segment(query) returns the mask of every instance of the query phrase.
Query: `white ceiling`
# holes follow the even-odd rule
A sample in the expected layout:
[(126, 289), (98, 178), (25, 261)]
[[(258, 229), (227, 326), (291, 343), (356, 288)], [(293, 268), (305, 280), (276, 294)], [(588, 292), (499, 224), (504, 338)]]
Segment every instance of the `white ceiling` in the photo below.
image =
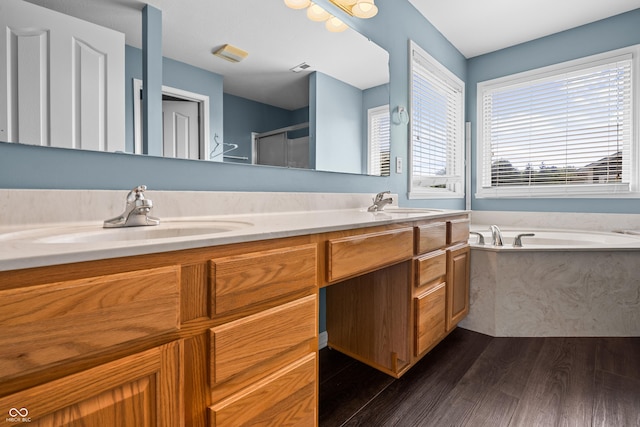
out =
[(465, 57), (469, 58), (532, 40), (569, 29), (632, 10), (640, 8), (640, 0), (409, 0)]

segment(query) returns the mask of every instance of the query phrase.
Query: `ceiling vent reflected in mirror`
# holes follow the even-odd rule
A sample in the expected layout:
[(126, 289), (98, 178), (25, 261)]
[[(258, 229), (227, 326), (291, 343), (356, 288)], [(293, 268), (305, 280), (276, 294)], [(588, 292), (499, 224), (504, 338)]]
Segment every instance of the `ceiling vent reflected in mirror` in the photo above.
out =
[(311, 68), (311, 66), (304, 62), (292, 68), (290, 68), (291, 71), (295, 73), (298, 73), (304, 70)]
[[(326, 29), (331, 32), (340, 32), (345, 31), (348, 27), (343, 21), (329, 13), (325, 9), (309, 0), (284, 0), (285, 5), (293, 9), (306, 9), (307, 17), (311, 20), (317, 22), (325, 22)], [(378, 13), (378, 9), (373, 0), (328, 0), (333, 4), (346, 13), (352, 16), (365, 19), (371, 18)]]

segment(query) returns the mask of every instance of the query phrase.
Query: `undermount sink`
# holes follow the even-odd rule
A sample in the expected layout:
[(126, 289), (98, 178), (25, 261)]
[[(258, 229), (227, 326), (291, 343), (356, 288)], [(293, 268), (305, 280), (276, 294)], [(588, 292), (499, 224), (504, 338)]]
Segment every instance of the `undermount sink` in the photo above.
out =
[(202, 236), (221, 233), (241, 229), (253, 225), (247, 222), (225, 221), (167, 221), (155, 226), (125, 227), (119, 228), (103, 228), (99, 226), (85, 226), (54, 228), (25, 231), (7, 236), (0, 240), (27, 239), (35, 243), (50, 244), (92, 243), (105, 242), (127, 242), (196, 236)]

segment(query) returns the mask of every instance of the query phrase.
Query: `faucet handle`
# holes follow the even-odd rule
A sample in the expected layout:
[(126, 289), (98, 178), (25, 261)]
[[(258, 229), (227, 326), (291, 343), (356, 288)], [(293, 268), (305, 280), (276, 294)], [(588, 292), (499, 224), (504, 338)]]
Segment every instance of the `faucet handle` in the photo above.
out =
[(522, 247), (522, 237), (532, 237), (536, 235), (533, 233), (522, 233), (520, 234), (519, 234), (514, 238), (513, 247)]
[(468, 234), (477, 236), (478, 239), (477, 244), (479, 245), (483, 245), (485, 244), (484, 235), (479, 232), (471, 231)]
[(139, 185), (131, 190), (128, 194), (127, 197), (127, 202), (130, 203), (134, 202), (136, 200), (144, 200), (144, 194), (142, 194), (146, 191), (147, 187), (146, 185)]
[(390, 191), (388, 190), (386, 191), (380, 192), (376, 194), (374, 201), (378, 202), (382, 200), (385, 194), (390, 194)]

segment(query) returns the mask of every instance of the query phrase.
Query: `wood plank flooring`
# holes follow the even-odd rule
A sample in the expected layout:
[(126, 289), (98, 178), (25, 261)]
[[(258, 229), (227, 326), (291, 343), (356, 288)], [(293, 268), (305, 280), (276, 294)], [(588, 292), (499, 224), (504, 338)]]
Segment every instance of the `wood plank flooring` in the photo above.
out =
[(574, 426), (640, 427), (640, 338), (495, 338), (458, 328), (400, 379), (396, 380), (336, 351), (326, 348), (320, 351), (320, 410), (319, 419), (321, 427), (346, 426), (380, 427), (385, 426), (413, 427), (482, 426), (516, 426), (521, 427)]

